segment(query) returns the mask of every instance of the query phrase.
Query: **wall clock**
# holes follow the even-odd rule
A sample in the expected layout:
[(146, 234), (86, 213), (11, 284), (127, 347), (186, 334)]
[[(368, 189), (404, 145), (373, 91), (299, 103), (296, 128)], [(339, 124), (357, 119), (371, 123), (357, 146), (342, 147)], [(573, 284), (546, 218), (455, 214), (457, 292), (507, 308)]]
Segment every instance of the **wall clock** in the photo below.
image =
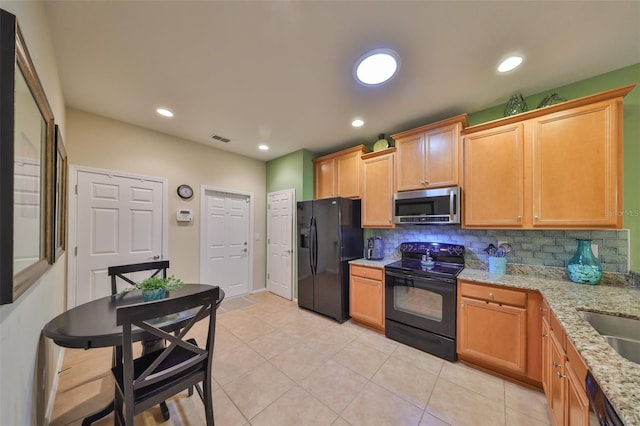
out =
[(190, 199), (193, 195), (193, 189), (188, 185), (184, 184), (177, 186), (177, 192), (179, 196), (183, 199)]

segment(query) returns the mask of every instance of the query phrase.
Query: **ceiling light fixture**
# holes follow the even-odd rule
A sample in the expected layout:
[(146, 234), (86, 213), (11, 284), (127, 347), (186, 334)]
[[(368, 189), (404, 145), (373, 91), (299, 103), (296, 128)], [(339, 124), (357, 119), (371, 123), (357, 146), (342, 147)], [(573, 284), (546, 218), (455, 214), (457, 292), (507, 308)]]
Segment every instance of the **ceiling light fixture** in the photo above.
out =
[(266, 151), (270, 148), (266, 145), (262, 144), (258, 146), (259, 149), (265, 151)]
[(356, 61), (353, 71), (356, 78), (360, 83), (369, 86), (375, 86), (383, 84), (393, 78), (398, 72), (400, 65), (400, 59), (395, 51), (388, 49), (383, 48), (379, 49), (375, 49), (363, 55)]
[(159, 115), (170, 118), (174, 116), (174, 113), (171, 111), (165, 108), (158, 108), (156, 111)]
[(518, 67), (523, 61), (523, 57), (519, 56), (511, 56), (506, 59), (500, 63), (498, 67), (498, 71), (503, 73), (506, 72), (510, 71)]
[(364, 125), (364, 121), (360, 119), (356, 119), (350, 124), (354, 127), (360, 127)]

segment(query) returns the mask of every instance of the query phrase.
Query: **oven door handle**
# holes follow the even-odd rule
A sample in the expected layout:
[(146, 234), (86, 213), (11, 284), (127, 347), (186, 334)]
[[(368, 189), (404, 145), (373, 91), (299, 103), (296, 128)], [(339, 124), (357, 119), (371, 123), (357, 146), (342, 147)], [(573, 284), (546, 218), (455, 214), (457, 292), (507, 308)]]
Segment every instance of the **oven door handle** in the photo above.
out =
[(404, 273), (392, 272), (385, 269), (385, 275), (392, 277), (403, 279), (407, 279), (413, 281), (418, 280), (420, 281), (444, 283), (443, 282), (454, 284), (457, 282), (446, 278), (426, 277), (422, 276), (418, 276), (408, 273)]

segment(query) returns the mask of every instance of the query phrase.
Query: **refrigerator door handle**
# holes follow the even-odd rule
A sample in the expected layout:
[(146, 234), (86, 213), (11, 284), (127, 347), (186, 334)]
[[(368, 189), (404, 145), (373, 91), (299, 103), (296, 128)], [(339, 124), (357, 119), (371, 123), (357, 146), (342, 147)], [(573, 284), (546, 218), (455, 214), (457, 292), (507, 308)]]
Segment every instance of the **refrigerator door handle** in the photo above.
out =
[(314, 242), (315, 238), (314, 231), (314, 219), (315, 218), (311, 217), (309, 227), (309, 262), (312, 275), (315, 275), (314, 264)]
[(312, 229), (313, 240), (312, 243), (313, 258), (313, 262), (312, 267), (313, 275), (317, 274), (318, 247), (318, 245), (317, 224), (315, 216), (312, 219), (313, 224)]

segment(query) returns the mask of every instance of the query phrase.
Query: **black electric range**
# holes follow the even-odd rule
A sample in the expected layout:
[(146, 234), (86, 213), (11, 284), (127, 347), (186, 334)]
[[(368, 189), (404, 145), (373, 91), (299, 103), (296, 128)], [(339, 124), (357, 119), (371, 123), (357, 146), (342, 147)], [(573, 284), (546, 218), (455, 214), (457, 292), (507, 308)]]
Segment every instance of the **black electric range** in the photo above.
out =
[(400, 249), (402, 256), (401, 260), (385, 266), (385, 333), (388, 337), (448, 360), (456, 361), (456, 311), (457, 277), (464, 267), (464, 246), (444, 243), (418, 242), (401, 243)]

